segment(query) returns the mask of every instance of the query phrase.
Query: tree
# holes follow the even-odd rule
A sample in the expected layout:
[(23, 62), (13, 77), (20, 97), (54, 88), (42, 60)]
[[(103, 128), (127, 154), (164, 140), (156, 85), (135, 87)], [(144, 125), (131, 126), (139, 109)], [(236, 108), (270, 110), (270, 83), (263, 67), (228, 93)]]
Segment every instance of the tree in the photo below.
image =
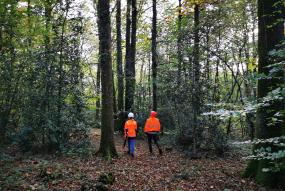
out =
[(100, 99), (101, 89), (101, 68), (100, 63), (101, 62), (97, 63), (96, 81), (96, 97), (97, 95), (96, 104), (96, 118), (99, 119), (100, 115), (101, 97)]
[(117, 39), (116, 37), (117, 53), (117, 74), (118, 92), (118, 99), (117, 97), (118, 103), (118, 109), (119, 111), (123, 111), (124, 109), (124, 82), (122, 66), (122, 46), (121, 27), (121, 0), (117, 0), (116, 2), (117, 6), (116, 19), (116, 32)]
[(201, 94), (200, 87), (200, 71), (201, 67), (200, 66), (199, 49), (199, 45), (200, 41), (199, 36), (199, 21), (200, 14), (199, 5), (195, 3), (194, 8), (194, 40), (193, 61), (193, 81), (192, 79), (194, 90), (192, 93), (192, 98), (193, 118), (193, 155), (195, 156), (197, 152), (197, 140), (198, 138), (197, 133), (197, 129), (199, 126), (199, 120), (198, 118), (200, 114), (200, 105), (201, 103), (200, 98)]
[(111, 37), (111, 31), (110, 10), (109, 12), (110, 6), (110, 0), (98, 0), (97, 7), (98, 13), (98, 17), (99, 43), (99, 60), (101, 68), (102, 98), (101, 126), (101, 136), (100, 147), (98, 153), (101, 154), (108, 159), (117, 155), (114, 142), (114, 132), (113, 109), (113, 87), (112, 72)]
[(182, 60), (182, 49), (181, 51), (182, 47), (182, 5), (181, 0), (177, 0), (179, 1), (178, 12), (178, 30), (177, 43), (177, 47), (178, 67), (177, 80), (178, 82), (177, 81), (178, 86), (180, 85), (181, 77)]
[(126, 20), (126, 40), (125, 38), (126, 44), (125, 63), (125, 102), (125, 110), (128, 111), (131, 107), (131, 103), (130, 103), (132, 98), (131, 97), (129, 89), (130, 89), (130, 84), (131, 70), (130, 72), (131, 59), (130, 55), (131, 51), (131, 37), (130, 39), (131, 31), (131, 20), (130, 16), (131, 8), (131, 0), (127, 0)]
[[(83, 31), (83, 20), (78, 9), (78, 5), (68, 0), (53, 1), (49, 0), (45, 1), (36, 1), (28, 0), (26, 4), (22, 4), (17, 1), (1, 1), (0, 10), (1, 25), (0, 29), (1, 45), (4, 49), (0, 49), (0, 98), (0, 126), (1, 136), (6, 134), (9, 138), (13, 133), (13, 140), (24, 150), (32, 150), (51, 151), (55, 149), (60, 150), (65, 147), (71, 142), (76, 142), (81, 135), (85, 136), (87, 126), (82, 113), (85, 107), (82, 80), (82, 65), (81, 48), (80, 44)], [(9, 134), (2, 132), (2, 126), (9, 126)], [(74, 14), (69, 16), (71, 10)], [(76, 136), (73, 134), (76, 130)]]
[[(127, 18), (126, 25), (126, 65), (125, 74), (126, 78), (125, 79), (126, 81), (125, 86), (126, 84), (125, 93), (125, 109), (126, 111), (130, 111), (134, 109), (134, 102), (135, 84), (136, 82), (135, 77), (135, 73), (136, 43), (137, 20), (137, 13), (136, 0), (128, 0), (127, 3), (127, 11), (126, 20)], [(130, 8), (132, 10), (131, 19), (130, 16)]]
[[(282, 12), (283, 2), (278, 0), (258, 0), (258, 27), (259, 31), (258, 36), (258, 54), (259, 58), (258, 69), (258, 73), (268, 75), (270, 74), (271, 66), (276, 61), (269, 54), (269, 52), (275, 49), (279, 49), (278, 45), (280, 45), (284, 39), (284, 22)], [(263, 139), (284, 135), (284, 122), (283, 118), (279, 118), (276, 122), (272, 122), (272, 120), (277, 113), (282, 113), (284, 110), (284, 100), (275, 100), (266, 105), (264, 105), (258, 108), (256, 122), (256, 137)], [(284, 180), (285, 174), (284, 172), (264, 172), (263, 169), (270, 167), (270, 160), (266, 159), (261, 160), (253, 160), (248, 164), (245, 175), (255, 178), (260, 183), (265, 185), (274, 187), (281, 184)], [(262, 99), (268, 95), (272, 91), (279, 87), (284, 83), (284, 71), (280, 70), (273, 78), (263, 78), (258, 80), (258, 85), (257, 96), (260, 103), (262, 103)], [(275, 148), (274, 145), (266, 144), (255, 145), (255, 150), (264, 147), (270, 147), (274, 151), (279, 148)]]
[(153, 102), (153, 108), (151, 108), (155, 111), (157, 111), (157, 51), (157, 40), (156, 42), (157, 34), (157, 19), (156, 0), (153, 0), (153, 9), (152, 26), (152, 63), (152, 78), (153, 94), (152, 98)]

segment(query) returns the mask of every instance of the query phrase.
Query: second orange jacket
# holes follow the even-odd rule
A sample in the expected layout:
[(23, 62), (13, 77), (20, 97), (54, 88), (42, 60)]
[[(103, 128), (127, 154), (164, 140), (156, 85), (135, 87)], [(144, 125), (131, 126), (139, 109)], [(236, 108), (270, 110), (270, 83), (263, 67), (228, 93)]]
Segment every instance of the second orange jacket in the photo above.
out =
[(130, 119), (126, 121), (124, 127), (124, 132), (125, 136), (132, 137), (136, 137), (137, 123), (134, 119)]
[(160, 132), (161, 127), (160, 126), (160, 122), (158, 118), (154, 117), (151, 117), (147, 119), (144, 129), (144, 132)]

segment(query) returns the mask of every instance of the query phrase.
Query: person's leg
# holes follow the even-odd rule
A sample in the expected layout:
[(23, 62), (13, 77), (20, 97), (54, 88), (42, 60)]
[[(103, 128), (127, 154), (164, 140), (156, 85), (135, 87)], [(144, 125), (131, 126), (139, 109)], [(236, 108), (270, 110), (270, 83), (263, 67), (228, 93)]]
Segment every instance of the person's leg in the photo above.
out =
[(127, 138), (128, 146), (128, 152), (126, 153), (130, 154), (130, 138)]
[(149, 152), (152, 153), (152, 134), (147, 134), (148, 140)]
[(157, 147), (159, 151), (159, 154), (162, 155), (162, 149), (160, 147), (158, 142), (159, 138), (157, 134), (154, 134), (153, 136), (154, 142)]
[(130, 138), (130, 152), (133, 157), (134, 157), (135, 145), (135, 138)]

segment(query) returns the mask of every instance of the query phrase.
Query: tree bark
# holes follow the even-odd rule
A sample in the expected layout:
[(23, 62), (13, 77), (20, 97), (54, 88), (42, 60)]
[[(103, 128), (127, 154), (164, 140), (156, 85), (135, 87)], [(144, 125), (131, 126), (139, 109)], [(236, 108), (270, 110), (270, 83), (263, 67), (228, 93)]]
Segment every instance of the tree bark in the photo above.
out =
[(113, 89), (112, 70), (112, 66), (111, 43), (111, 36), (110, 13), (109, 8), (110, 10), (110, 4), (109, 0), (98, 0), (97, 6), (98, 14), (98, 19), (99, 41), (99, 61), (101, 66), (102, 76), (101, 74), (102, 92), (102, 107), (101, 116), (102, 114), (101, 123), (101, 136), (100, 147), (98, 153), (101, 154), (108, 159), (117, 155), (114, 142), (114, 132), (113, 109)]
[(123, 111), (124, 109), (124, 81), (122, 65), (122, 43), (121, 24), (121, 0), (116, 0), (117, 4), (116, 21), (116, 32), (117, 40), (116, 38), (117, 54), (117, 74), (118, 92), (117, 96), (118, 95), (117, 99), (118, 103), (118, 109), (119, 111)]
[(136, 40), (137, 22), (137, 0), (132, 0), (132, 12), (131, 31), (131, 40), (130, 59), (130, 78), (129, 94), (130, 96), (128, 110), (130, 110), (134, 111), (134, 97), (135, 93), (136, 77), (135, 71), (136, 53)]
[(156, 41), (157, 35), (157, 19), (156, 0), (153, 0), (153, 9), (152, 26), (152, 63), (152, 77), (153, 95), (152, 97), (153, 101), (153, 105), (152, 109), (155, 111), (157, 111), (157, 51), (157, 39)]
[[(274, 49), (279, 49), (276, 46), (280, 44), (284, 38), (284, 22), (282, 12), (282, 5), (279, 0), (259, 0), (258, 3), (258, 56), (259, 54), (258, 73), (268, 75), (270, 70), (268, 66), (274, 63), (274, 60), (267, 54)], [(278, 122), (272, 125), (269, 124), (275, 113), (284, 111), (284, 101), (276, 100), (271, 102), (269, 106), (262, 106), (257, 110), (256, 129), (256, 137), (264, 139), (284, 135), (284, 123), (283, 118), (278, 120), (283, 122)], [(285, 177), (285, 172), (263, 172), (262, 169), (270, 167), (270, 160), (252, 160), (248, 165), (244, 176), (249, 176), (254, 178), (261, 184), (273, 187), (280, 186), (285, 187), (284, 181)], [(258, 79), (258, 91), (257, 96), (259, 100), (266, 96), (271, 91), (281, 86), (284, 82), (284, 72), (279, 72), (273, 79)], [(265, 145), (255, 145), (255, 149), (262, 147), (266, 147), (270, 146), (273, 150), (277, 151), (279, 150), (272, 145), (267, 144)]]
[[(280, 0), (270, 0), (272, 1), (264, 0), (258, 0), (258, 15), (259, 19), (258, 24), (259, 31), (258, 36), (258, 53), (259, 57), (258, 70), (259, 73), (268, 75), (270, 70), (269, 65), (275, 62), (269, 57), (268, 53), (275, 48), (279, 49), (275, 46), (281, 44), (282, 40), (284, 40), (284, 22), (280, 22), (280, 18), (282, 21), (282, 13), (281, 15), (282, 6), (278, 6), (274, 5)], [(268, 126), (269, 121), (268, 121), (267, 117), (272, 117), (274, 113), (275, 113), (285, 108), (284, 107), (283, 102), (277, 102), (271, 106), (274, 111), (269, 113), (268, 108), (261, 108), (257, 113), (257, 136), (260, 138), (268, 138), (276, 136), (280, 136), (282, 132), (282, 124), (278, 124), (272, 127)], [(284, 77), (282, 71), (276, 78), (270, 79), (260, 79), (258, 82), (258, 90), (257, 95), (258, 99), (265, 97), (270, 91), (280, 86), (284, 82), (283, 77)], [(280, 13), (277, 12), (280, 11)]]
[(113, 86), (113, 113), (116, 114), (117, 112), (117, 103), (116, 94), (115, 81), (114, 76), (114, 72), (112, 72), (112, 76)]
[(97, 63), (96, 81), (96, 98), (97, 96), (96, 103), (96, 119), (99, 119), (100, 115), (101, 99), (100, 95), (101, 95), (101, 69), (100, 63), (101, 62)]
[(126, 61), (125, 68), (125, 106), (125, 110), (128, 111), (131, 109), (131, 104), (132, 106), (131, 99), (131, 94), (130, 89), (131, 79), (130, 81), (131, 75), (131, 68), (130, 70), (131, 64), (131, 37), (130, 39), (131, 33), (131, 20), (130, 16), (131, 6), (131, 0), (127, 0), (127, 4), (126, 21), (126, 46), (125, 63)]
[[(51, 20), (52, 8), (52, 4), (50, 1), (46, 1), (45, 6), (45, 28), (44, 45), (45, 49), (44, 58), (45, 63), (44, 66), (45, 73), (44, 76), (45, 80), (44, 89), (45, 89), (44, 98), (41, 107), (43, 111), (44, 114), (48, 113), (50, 109), (50, 104), (51, 84), (51, 75), (52, 71), (51, 56), (51, 50), (50, 52), (51, 46), (51, 38), (50, 40), (51, 32)], [(42, 139), (42, 145), (46, 145), (46, 139), (47, 129), (45, 125), (42, 125), (41, 129)], [(43, 123), (47, 123), (47, 120), (45, 116), (42, 116), (43, 120)]]
[(200, 41), (199, 36), (199, 22), (200, 12), (199, 5), (195, 3), (194, 12), (194, 43), (193, 62), (193, 68), (194, 72), (193, 77), (193, 81), (194, 91), (192, 97), (193, 117), (193, 157), (196, 157), (197, 151), (197, 138), (198, 140), (197, 130), (199, 126), (199, 122), (198, 117), (200, 113), (200, 90), (199, 92), (200, 86), (200, 65), (199, 60), (200, 62), (199, 51), (199, 45)]
[(63, 67), (64, 63), (63, 57), (64, 41), (65, 25), (67, 17), (69, 10), (69, 3), (71, 3), (67, 1), (66, 6), (66, 11), (64, 16), (61, 30), (60, 41), (60, 50), (58, 75), (59, 75), (58, 83), (58, 87), (57, 104), (57, 126), (60, 127), (61, 125), (62, 111), (63, 101), (62, 92), (64, 76), (64, 71)]
[(177, 0), (179, 1), (178, 12), (178, 30), (177, 45), (177, 49), (178, 65), (177, 82), (178, 86), (180, 86), (181, 82), (181, 77), (182, 61), (182, 33), (181, 35), (182, 31), (181, 32), (182, 28), (182, 5), (181, 0)]

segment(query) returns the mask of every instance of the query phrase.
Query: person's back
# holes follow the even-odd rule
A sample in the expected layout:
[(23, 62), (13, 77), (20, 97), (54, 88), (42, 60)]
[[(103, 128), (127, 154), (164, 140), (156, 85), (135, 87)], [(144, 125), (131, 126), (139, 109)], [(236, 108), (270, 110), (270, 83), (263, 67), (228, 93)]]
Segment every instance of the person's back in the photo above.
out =
[(152, 116), (148, 118), (146, 122), (145, 129), (144, 127), (144, 132), (151, 133), (157, 132), (156, 133), (160, 132), (160, 123), (159, 119), (154, 116)]
[(152, 140), (153, 140), (155, 145), (156, 145), (158, 149), (160, 154), (162, 154), (162, 150), (159, 145), (158, 143), (159, 137), (159, 135), (158, 135), (161, 129), (160, 122), (158, 118), (156, 118), (157, 112), (153, 111), (150, 112), (150, 116), (147, 120), (144, 128), (144, 132), (145, 132), (148, 138), (148, 142), (149, 148), (150, 153), (152, 153)]
[(137, 123), (134, 119), (134, 115), (133, 113), (129, 113), (128, 116), (129, 119), (125, 122), (124, 129), (124, 135), (126, 140), (127, 138), (128, 142), (128, 153), (132, 155), (134, 158), (135, 145), (135, 141), (137, 134)]
[[(136, 137), (137, 126), (137, 122), (132, 118), (128, 120), (127, 120), (125, 124), (125, 132), (126, 130), (127, 132), (127, 136), (130, 137)], [(126, 132), (125, 133), (126, 136)]]

